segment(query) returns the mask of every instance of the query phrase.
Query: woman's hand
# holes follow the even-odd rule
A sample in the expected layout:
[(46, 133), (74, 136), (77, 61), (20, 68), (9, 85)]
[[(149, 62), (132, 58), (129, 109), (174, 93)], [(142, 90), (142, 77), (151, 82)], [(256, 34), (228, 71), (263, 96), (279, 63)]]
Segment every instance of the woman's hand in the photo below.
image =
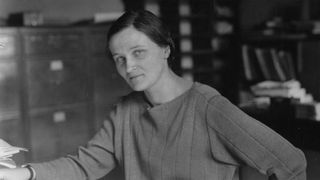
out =
[(0, 169), (0, 180), (28, 180), (30, 177), (30, 173), (28, 169), (26, 168), (16, 168), (12, 169), (6, 168), (2, 168), (4, 169)]

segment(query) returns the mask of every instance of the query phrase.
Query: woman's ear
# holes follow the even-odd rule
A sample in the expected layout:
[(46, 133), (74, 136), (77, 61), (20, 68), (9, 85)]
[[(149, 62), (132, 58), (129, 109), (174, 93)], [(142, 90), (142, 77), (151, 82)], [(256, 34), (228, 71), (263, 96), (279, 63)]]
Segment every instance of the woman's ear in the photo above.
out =
[(171, 46), (168, 46), (164, 48), (164, 58), (167, 59), (169, 58), (171, 52), (170, 47)]

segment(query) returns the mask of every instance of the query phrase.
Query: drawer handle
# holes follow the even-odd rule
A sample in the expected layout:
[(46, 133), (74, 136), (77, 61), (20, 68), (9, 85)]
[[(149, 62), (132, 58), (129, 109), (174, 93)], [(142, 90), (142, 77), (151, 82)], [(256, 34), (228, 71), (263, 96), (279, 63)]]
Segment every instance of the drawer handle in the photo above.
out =
[(182, 39), (180, 42), (180, 47), (181, 45), (180, 50), (183, 52), (188, 52), (192, 50), (192, 43), (190, 39)]
[(53, 119), (54, 123), (61, 123), (66, 121), (66, 116), (65, 112), (59, 111), (57, 113), (56, 111), (53, 115)]
[(60, 60), (54, 60), (50, 62), (50, 70), (53, 71), (59, 71), (63, 70), (64, 66), (62, 61)]

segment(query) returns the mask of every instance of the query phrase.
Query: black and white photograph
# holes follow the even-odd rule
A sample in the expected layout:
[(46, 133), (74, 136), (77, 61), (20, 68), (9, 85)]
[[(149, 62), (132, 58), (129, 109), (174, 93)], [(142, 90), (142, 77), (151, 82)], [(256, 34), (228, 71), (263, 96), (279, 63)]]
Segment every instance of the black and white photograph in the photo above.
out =
[(77, 0), (0, 0), (0, 180), (320, 180), (320, 1), (315, 0)]

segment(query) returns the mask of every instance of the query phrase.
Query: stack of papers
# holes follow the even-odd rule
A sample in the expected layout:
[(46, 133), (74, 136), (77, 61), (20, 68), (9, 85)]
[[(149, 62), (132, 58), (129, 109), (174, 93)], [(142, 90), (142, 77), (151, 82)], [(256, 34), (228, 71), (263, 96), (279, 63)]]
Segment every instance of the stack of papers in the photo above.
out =
[(3, 167), (11, 168), (15, 168), (16, 167), (16, 163), (10, 158), (15, 154), (19, 153), (21, 151), (27, 151), (27, 149), (19, 147), (13, 146), (12, 146), (6, 142), (4, 140), (0, 139), (0, 168)]
[(262, 97), (276, 97), (289, 98), (293, 98), (297, 99), (301, 102), (311, 102), (313, 99), (311, 95), (307, 93), (305, 88), (302, 88), (300, 82), (295, 80), (292, 80), (283, 82), (269, 81), (264, 81), (250, 87), (254, 95)]

